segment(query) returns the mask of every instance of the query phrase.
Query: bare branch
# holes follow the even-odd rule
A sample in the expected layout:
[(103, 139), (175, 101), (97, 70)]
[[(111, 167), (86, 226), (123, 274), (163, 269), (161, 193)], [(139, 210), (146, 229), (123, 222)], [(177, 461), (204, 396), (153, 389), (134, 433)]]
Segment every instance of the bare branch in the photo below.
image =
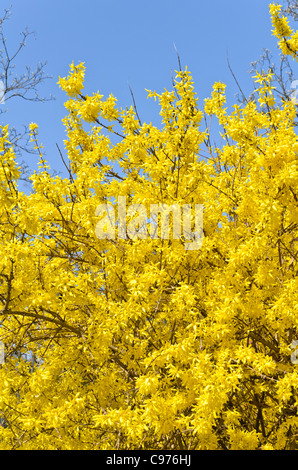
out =
[(236, 83), (238, 88), (240, 91), (245, 102), (247, 103), (248, 100), (246, 99), (245, 95), (242, 90), (238, 81), (230, 65), (228, 55), (228, 50), (227, 52), (227, 61), (228, 67)]
[[(39, 95), (38, 88), (46, 79), (53, 78), (45, 73), (46, 62), (40, 62), (34, 69), (27, 65), (22, 73), (16, 73), (17, 66), (16, 62), (26, 45), (27, 38), (34, 34), (26, 28), (21, 34), (21, 38), (19, 43), (15, 50), (11, 51), (9, 49), (7, 39), (4, 33), (5, 22), (11, 17), (11, 8), (5, 9), (0, 21), (0, 70), (1, 92), (1, 104), (10, 100), (18, 98), (26, 101), (39, 102), (49, 101), (55, 99), (52, 95), (49, 97), (42, 97)], [(19, 132), (12, 126), (9, 130), (9, 140), (14, 147), (17, 155), (24, 152), (35, 153), (29, 141), (29, 130), (26, 125), (23, 132)], [(7, 109), (1, 107), (0, 114), (2, 115), (6, 113)]]

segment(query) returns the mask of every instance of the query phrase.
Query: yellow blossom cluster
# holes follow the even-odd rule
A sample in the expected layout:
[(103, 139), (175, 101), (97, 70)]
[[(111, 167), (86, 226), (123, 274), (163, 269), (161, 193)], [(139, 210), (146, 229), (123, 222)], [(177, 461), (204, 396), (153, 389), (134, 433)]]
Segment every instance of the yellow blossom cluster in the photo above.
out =
[(270, 9), (271, 17), (273, 28), (273, 33), (279, 40), (279, 46), (281, 50), (284, 55), (290, 55), (298, 61), (298, 31), (295, 32), (290, 26), (287, 18), (281, 15), (281, 5), (277, 4), (270, 4)]
[[(162, 122), (160, 127), (140, 121), (135, 109), (116, 107), (116, 97), (97, 94), (83, 96), (85, 65), (71, 65), (69, 76), (58, 81), (67, 95), (65, 124), (66, 136), (61, 154), (66, 167), (66, 176), (52, 175), (38, 143), (38, 126), (30, 124), (32, 138), (40, 153), (40, 167), (31, 175), (32, 189), (29, 195), (20, 190), (20, 173), (6, 127), (0, 127), (0, 340), (5, 346), (5, 361), (0, 367), (0, 449), (45, 450), (262, 450), (294, 449), (297, 442), (298, 373), (295, 346), (298, 336), (298, 263), (298, 143), (295, 131), (296, 107), (291, 101), (279, 103), (273, 98), (272, 73), (255, 75), (256, 98), (227, 111), (225, 84), (214, 83), (212, 94), (201, 107), (188, 69), (177, 71), (172, 90), (147, 94), (158, 101)], [(151, 206), (192, 207), (191, 232), (197, 234), (195, 205), (204, 205), (202, 243), (198, 250), (185, 249), (186, 234), (173, 238), (174, 210), (169, 215), (169, 237), (162, 237), (161, 214), (155, 219), (150, 212)], [(113, 220), (114, 236), (99, 237), (96, 228), (101, 219)], [(212, 124), (215, 119), (220, 127), (221, 145), (211, 145)], [(270, 7), (280, 38), (288, 31), (277, 20), (279, 9)], [(120, 220), (120, 197), (127, 202), (125, 225)], [(140, 204), (146, 212), (145, 222), (140, 216)], [(152, 227), (158, 235), (150, 237)]]

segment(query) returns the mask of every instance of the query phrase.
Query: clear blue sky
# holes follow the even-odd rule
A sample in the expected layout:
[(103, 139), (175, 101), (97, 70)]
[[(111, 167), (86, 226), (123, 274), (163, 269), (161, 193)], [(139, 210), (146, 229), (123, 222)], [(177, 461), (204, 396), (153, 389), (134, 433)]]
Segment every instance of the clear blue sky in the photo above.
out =
[[(234, 104), (237, 88), (227, 65), (227, 49), (232, 68), (244, 91), (249, 93), (253, 87), (252, 79), (248, 72), (251, 62), (258, 59), (265, 47), (277, 54), (276, 40), (272, 35), (268, 0), (190, 0), (183, 2), (179, 0), (152, 0), (148, 2), (132, 0), (123, 1), (117, 0), (42, 0), (1, 0), (1, 8), (8, 8), (12, 3), (12, 15), (5, 28), (8, 44), (11, 50), (20, 38), (20, 33), (26, 26), (35, 33), (36, 39), (31, 38), (17, 62), (17, 71), (21, 72), (25, 64), (34, 67), (37, 62), (47, 60), (46, 72), (54, 78), (47, 81), (39, 90), (44, 96), (55, 95), (56, 101), (44, 103), (30, 103), (20, 100), (8, 101), (6, 106), (10, 112), (3, 119), (19, 128), (33, 121), (38, 123), (40, 128), (40, 140), (43, 144), (51, 167), (64, 172), (56, 146), (56, 141), (63, 149), (64, 130), (61, 119), (67, 114), (63, 104), (67, 96), (57, 86), (58, 77), (67, 75), (70, 62), (85, 62), (86, 68), (85, 94), (100, 91), (104, 96), (113, 93), (118, 99), (118, 104), (123, 107), (132, 104), (128, 82), (133, 90), (141, 119), (147, 122), (157, 122), (159, 109), (154, 100), (148, 100), (145, 88), (160, 91), (171, 88), (171, 71), (178, 68), (174, 42), (179, 52), (183, 68), (186, 64), (193, 76), (200, 103), (209, 96), (215, 81), (226, 82), (229, 105)], [(36, 168), (36, 158), (31, 156), (25, 158), (32, 168)]]

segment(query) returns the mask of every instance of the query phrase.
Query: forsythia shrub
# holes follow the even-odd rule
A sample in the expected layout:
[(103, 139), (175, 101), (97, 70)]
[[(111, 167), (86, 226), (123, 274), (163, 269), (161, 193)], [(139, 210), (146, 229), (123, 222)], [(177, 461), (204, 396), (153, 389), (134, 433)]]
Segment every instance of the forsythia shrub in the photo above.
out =
[[(271, 74), (256, 74), (257, 99), (234, 107), (230, 115), (225, 107), (225, 84), (215, 83), (212, 96), (200, 111), (190, 72), (186, 69), (178, 72), (171, 92), (148, 92), (160, 103), (161, 129), (147, 123), (141, 124), (134, 109), (117, 109), (115, 96), (83, 95), (85, 65), (71, 66), (70, 75), (58, 81), (68, 96), (66, 126), (67, 177), (52, 176), (38, 141), (38, 126), (31, 123), (32, 139), (40, 152), (39, 170), (31, 176), (33, 191), (28, 195), (18, 189), (19, 172), (6, 127), (1, 128), (0, 205), (0, 259), (1, 339), (5, 345), (5, 361), (0, 368), (0, 449), (292, 449), (296, 447), (298, 428), (298, 367), (293, 360), (293, 341), (298, 340), (298, 164), (298, 142), (294, 127), (297, 106), (291, 102), (275, 103)], [(97, 207), (105, 203), (116, 209), (116, 198), (125, 196), (128, 205), (141, 204), (149, 210), (150, 204), (185, 205), (204, 204), (203, 243), (199, 250), (185, 249), (185, 240), (148, 236), (99, 238), (95, 232), (99, 217)], [(285, 54), (296, 50), (296, 36), (279, 16), (279, 6), (271, 6), (274, 27)], [(209, 121), (217, 118), (221, 128), (222, 146), (211, 146)]]

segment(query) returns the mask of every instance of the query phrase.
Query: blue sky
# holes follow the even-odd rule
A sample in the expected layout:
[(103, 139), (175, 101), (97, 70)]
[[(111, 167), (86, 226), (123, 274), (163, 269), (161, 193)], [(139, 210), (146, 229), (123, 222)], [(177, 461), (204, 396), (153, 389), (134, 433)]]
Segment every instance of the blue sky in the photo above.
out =
[[(85, 62), (86, 68), (85, 94), (89, 94), (98, 91), (106, 96), (112, 93), (118, 98), (118, 105), (124, 107), (132, 104), (128, 83), (132, 88), (142, 121), (157, 123), (159, 108), (153, 99), (148, 100), (145, 88), (160, 91), (171, 88), (171, 74), (178, 66), (174, 43), (178, 50), (183, 67), (187, 66), (193, 76), (200, 104), (210, 95), (214, 81), (224, 81), (227, 85), (228, 104), (233, 105), (238, 90), (227, 65), (227, 50), (232, 68), (243, 90), (248, 93), (254, 88), (249, 72), (250, 63), (261, 56), (263, 48), (267, 48), (277, 55), (276, 38), (272, 37), (269, 10), (270, 1), (260, 0), (241, 1), (236, 0), (191, 0), (183, 2), (179, 0), (152, 0), (148, 2), (132, 0), (123, 1), (117, 0), (79, 0), (25, 0), (3, 0), (1, 4), (2, 9), (12, 5), (12, 15), (5, 28), (8, 46), (12, 49), (21, 37), (20, 33), (26, 26), (35, 33), (36, 39), (29, 37), (27, 46), (16, 62), (16, 71), (20, 73), (26, 64), (33, 67), (40, 61), (47, 61), (46, 72), (53, 77), (40, 87), (40, 94), (46, 96), (55, 95), (56, 101), (41, 103), (29, 103), (20, 99), (7, 102), (8, 113), (1, 120), (19, 128), (33, 121), (39, 124), (41, 141), (45, 148), (47, 158), (52, 168), (64, 172), (56, 146), (56, 141), (63, 149), (64, 129), (61, 119), (67, 114), (63, 104), (67, 97), (57, 85), (58, 76), (67, 76), (70, 62)], [(36, 168), (37, 157), (24, 155), (31, 168)]]

